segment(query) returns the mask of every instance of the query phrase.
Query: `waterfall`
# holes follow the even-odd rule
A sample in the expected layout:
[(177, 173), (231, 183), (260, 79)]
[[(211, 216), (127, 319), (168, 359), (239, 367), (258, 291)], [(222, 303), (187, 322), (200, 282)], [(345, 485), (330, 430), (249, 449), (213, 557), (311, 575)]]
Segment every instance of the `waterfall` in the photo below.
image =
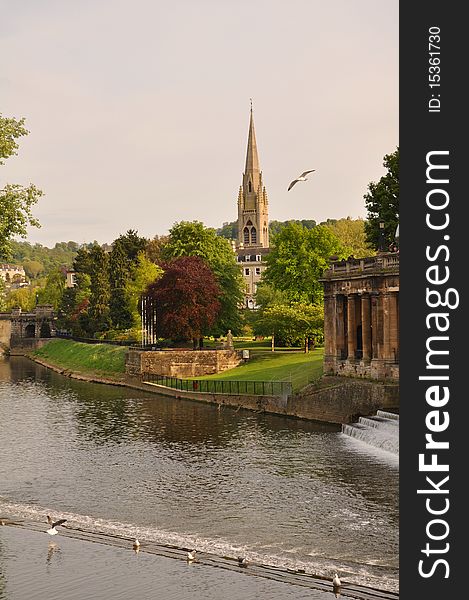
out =
[(399, 452), (399, 415), (379, 410), (375, 416), (365, 417), (360, 417), (357, 423), (347, 424), (342, 424), (342, 433), (343, 433), (366, 444), (392, 453), (398, 456)]

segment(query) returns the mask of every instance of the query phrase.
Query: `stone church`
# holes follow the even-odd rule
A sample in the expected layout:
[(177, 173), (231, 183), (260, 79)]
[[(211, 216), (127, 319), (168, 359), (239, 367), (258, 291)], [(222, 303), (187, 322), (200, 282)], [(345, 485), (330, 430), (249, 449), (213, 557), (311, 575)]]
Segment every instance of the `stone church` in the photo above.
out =
[(262, 173), (260, 169), (252, 108), (251, 106), (246, 160), (242, 183), (239, 189), (238, 200), (238, 236), (235, 245), (237, 260), (242, 270), (245, 286), (244, 307), (252, 309), (256, 308), (254, 298), (262, 273), (266, 269), (265, 258), (269, 251), (269, 229), (267, 192), (263, 182)]

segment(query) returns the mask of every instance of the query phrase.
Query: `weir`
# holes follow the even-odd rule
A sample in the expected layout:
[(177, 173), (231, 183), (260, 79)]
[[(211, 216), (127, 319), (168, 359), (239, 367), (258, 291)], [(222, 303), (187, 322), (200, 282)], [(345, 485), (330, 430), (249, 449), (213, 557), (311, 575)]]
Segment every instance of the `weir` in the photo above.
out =
[(357, 423), (342, 425), (342, 433), (358, 440), (369, 446), (375, 447), (392, 453), (398, 456), (399, 452), (399, 415), (383, 411), (377, 411), (376, 416), (364, 417), (360, 417)]

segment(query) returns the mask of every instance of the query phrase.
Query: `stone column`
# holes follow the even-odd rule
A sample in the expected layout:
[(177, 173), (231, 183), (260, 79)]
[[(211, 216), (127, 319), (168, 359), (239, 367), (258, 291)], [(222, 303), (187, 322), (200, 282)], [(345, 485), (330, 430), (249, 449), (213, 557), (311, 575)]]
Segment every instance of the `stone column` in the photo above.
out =
[(356, 342), (356, 296), (351, 294), (347, 298), (347, 318), (348, 356), (348, 360), (355, 358)]
[(399, 312), (398, 293), (392, 292), (389, 296), (389, 354), (393, 362), (398, 362), (399, 352)]
[(335, 345), (336, 357), (342, 360), (343, 352), (345, 349), (345, 314), (344, 303), (345, 297), (342, 295), (336, 295), (336, 311), (335, 320), (336, 340)]
[(370, 298), (369, 294), (363, 294), (361, 298), (361, 310), (362, 332), (362, 343), (363, 355), (362, 353), (363, 360), (370, 360), (372, 355), (371, 340), (371, 313)]
[(378, 329), (378, 296), (374, 294), (371, 297), (371, 316), (372, 336), (372, 340), (371, 349), (372, 353), (371, 358), (376, 360), (379, 356), (379, 346), (378, 342), (379, 338)]
[(391, 360), (392, 358), (391, 348), (390, 341), (390, 298), (388, 293), (384, 293), (382, 296), (383, 314), (383, 346), (382, 357), (386, 360)]
[(336, 301), (336, 297), (333, 295), (328, 295), (324, 297), (324, 327), (325, 349), (325, 356), (337, 356), (336, 343)]

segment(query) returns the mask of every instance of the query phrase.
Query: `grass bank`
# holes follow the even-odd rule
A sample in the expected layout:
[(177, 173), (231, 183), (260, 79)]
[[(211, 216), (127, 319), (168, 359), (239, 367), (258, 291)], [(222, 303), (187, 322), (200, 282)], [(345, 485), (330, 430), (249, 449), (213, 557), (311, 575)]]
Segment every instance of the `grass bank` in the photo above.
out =
[(75, 372), (92, 376), (111, 377), (117, 379), (122, 379), (125, 373), (125, 347), (103, 344), (89, 344), (62, 339), (56, 339), (49, 342), (41, 348), (31, 353), (32, 357), (36, 357), (42, 359), (48, 363), (57, 367)]
[(253, 353), (248, 362), (242, 364), (237, 367), (214, 375), (197, 378), (202, 379), (249, 381), (290, 381), (295, 392), (321, 377), (323, 373), (323, 359), (324, 351), (322, 347), (308, 353), (298, 352), (273, 352)]

